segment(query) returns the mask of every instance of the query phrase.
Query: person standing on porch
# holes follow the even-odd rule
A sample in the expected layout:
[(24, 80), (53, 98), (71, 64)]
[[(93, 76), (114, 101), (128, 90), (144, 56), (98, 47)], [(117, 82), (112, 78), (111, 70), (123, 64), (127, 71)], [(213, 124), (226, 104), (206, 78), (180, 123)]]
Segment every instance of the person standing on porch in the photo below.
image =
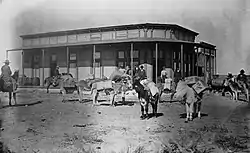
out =
[(126, 68), (126, 73), (125, 71), (126, 74), (131, 76), (132, 74), (130, 66), (127, 65)]
[(174, 81), (176, 85), (182, 77), (181, 74), (181, 73), (179, 69), (180, 68), (177, 68), (175, 73), (174, 74)]
[(123, 75), (126, 71), (123, 66), (122, 64), (119, 69), (119, 71), (123, 73)]
[(164, 83), (165, 83), (165, 79), (167, 78), (167, 74), (166, 67), (164, 65), (161, 72), (161, 74), (160, 78), (161, 76), (161, 82)]
[(59, 70), (59, 66), (56, 66), (56, 67), (54, 74), (55, 78), (56, 77), (60, 76)]

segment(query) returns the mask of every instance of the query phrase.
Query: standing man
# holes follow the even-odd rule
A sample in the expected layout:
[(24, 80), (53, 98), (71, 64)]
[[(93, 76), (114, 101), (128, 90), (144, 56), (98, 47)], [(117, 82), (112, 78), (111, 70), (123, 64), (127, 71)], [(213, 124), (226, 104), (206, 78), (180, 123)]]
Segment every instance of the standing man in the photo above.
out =
[(126, 74), (131, 76), (132, 74), (130, 66), (126, 66), (126, 73), (125, 71)]
[(165, 83), (165, 79), (167, 78), (167, 74), (166, 67), (164, 65), (161, 72), (161, 74), (160, 78), (161, 76), (161, 82), (164, 83)]
[(3, 80), (3, 84), (4, 86), (0, 88), (4, 88), (5, 84), (7, 88), (8, 87), (12, 84), (13, 84), (13, 90), (14, 88), (13, 93), (14, 91), (16, 88), (16, 87), (15, 83), (13, 83), (11, 75), (12, 73), (9, 65), (10, 63), (10, 61), (9, 60), (5, 60), (4, 64), (5, 63), (1, 68), (1, 74), (0, 78)]
[(240, 87), (243, 88), (248, 88), (247, 83), (247, 77), (245, 73), (244, 69), (241, 69), (240, 74), (239, 73), (236, 79), (238, 83), (239, 82)]
[(123, 73), (123, 75), (126, 71), (123, 66), (122, 64), (119, 69), (119, 71)]
[(177, 84), (181, 78), (181, 73), (179, 69), (180, 68), (177, 68), (175, 73), (174, 74), (174, 80), (175, 84)]

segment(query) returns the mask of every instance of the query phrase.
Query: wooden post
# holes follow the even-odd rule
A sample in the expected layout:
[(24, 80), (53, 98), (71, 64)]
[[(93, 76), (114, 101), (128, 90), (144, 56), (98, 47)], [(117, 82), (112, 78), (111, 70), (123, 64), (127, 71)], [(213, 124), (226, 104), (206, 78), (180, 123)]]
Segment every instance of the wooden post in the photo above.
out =
[(184, 64), (183, 51), (183, 44), (181, 44), (181, 64), (180, 68), (181, 72), (181, 77), (184, 77)]
[(95, 55), (96, 49), (94, 44), (93, 47), (93, 73), (95, 79)]
[(156, 67), (155, 71), (156, 70), (155, 72), (156, 80), (156, 85), (157, 83), (158, 79), (157, 81), (158, 73), (158, 44), (157, 42), (155, 47), (156, 53), (155, 57), (156, 61), (155, 59), (156, 63), (155, 62), (156, 66), (155, 69)]
[(194, 72), (195, 64), (195, 47), (192, 53), (192, 75), (196, 75), (194, 74), (195, 70)]
[(199, 58), (199, 54), (198, 50), (199, 52), (199, 48), (200, 47), (196, 48), (196, 59), (197, 57), (196, 62), (196, 71), (197, 75), (196, 73), (197, 77), (199, 73), (199, 67), (198, 62)]
[[(133, 43), (131, 43), (130, 46), (130, 53), (131, 63), (130, 61), (131, 66), (131, 70), (132, 74), (131, 72), (132, 77), (132, 79), (134, 75), (133, 72), (134, 69), (133, 66), (134, 68), (133, 63)], [(133, 81), (133, 79), (131, 80)]]
[(67, 45), (66, 50), (66, 55), (67, 53), (66, 57), (67, 55), (67, 62), (66, 60), (67, 66), (67, 73), (69, 73), (69, 47)]
[(217, 57), (216, 52), (216, 48), (214, 51), (214, 63), (215, 61), (214, 66), (215, 74), (217, 74), (217, 66), (216, 55)]
[(207, 72), (207, 71), (206, 68), (207, 70), (206, 65), (207, 65), (206, 62), (206, 54), (205, 53), (206, 49), (205, 47), (203, 52), (204, 56), (204, 81), (207, 82), (206, 78)]
[(212, 73), (212, 66), (211, 59), (212, 61), (211, 54), (211, 49), (209, 49), (209, 79), (211, 79)]
[[(22, 49), (22, 84), (23, 82), (22, 86), (24, 86), (24, 76), (23, 78), (24, 74), (24, 51)], [(43, 80), (43, 82), (44, 82), (44, 81)]]
[[(45, 63), (44, 59), (45, 57), (45, 51), (46, 50), (42, 49), (42, 72), (43, 80), (44, 80), (45, 80), (44, 76), (45, 77), (44, 71)], [(44, 82), (45, 81), (42, 81), (42, 85), (44, 86), (45, 85)]]

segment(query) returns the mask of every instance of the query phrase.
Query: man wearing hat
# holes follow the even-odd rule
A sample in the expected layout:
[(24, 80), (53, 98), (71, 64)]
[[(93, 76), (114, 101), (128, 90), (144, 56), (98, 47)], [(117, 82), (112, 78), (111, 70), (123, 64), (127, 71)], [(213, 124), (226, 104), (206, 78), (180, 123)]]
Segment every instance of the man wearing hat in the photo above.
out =
[(56, 68), (54, 74), (55, 76), (59, 76), (60, 75), (59, 70), (59, 66), (56, 66)]
[(2, 66), (1, 69), (1, 74), (0, 78), (3, 79), (5, 85), (8, 86), (12, 84), (12, 80), (11, 75), (12, 73), (9, 65), (10, 63), (10, 61), (9, 60), (5, 60), (4, 63), (6, 64)]
[(239, 83), (239, 85), (240, 87), (246, 89), (244, 88), (248, 88), (247, 81), (247, 77), (245, 73), (244, 69), (241, 69), (240, 74), (239, 73), (236, 79)]

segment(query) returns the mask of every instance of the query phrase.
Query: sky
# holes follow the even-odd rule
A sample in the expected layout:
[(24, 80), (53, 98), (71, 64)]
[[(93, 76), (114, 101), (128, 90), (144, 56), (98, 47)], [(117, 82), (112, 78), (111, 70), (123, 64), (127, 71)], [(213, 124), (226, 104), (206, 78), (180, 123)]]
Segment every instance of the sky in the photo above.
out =
[(241, 68), (245, 69), (247, 73), (250, 73), (250, 43), (248, 43), (248, 34), (250, 31), (250, 3), (246, 0), (0, 0), (0, 62), (5, 59), (5, 54), (7, 49), (20, 48), (22, 43), (20, 35), (63, 30), (87, 28), (89, 27), (136, 23), (152, 22), (169, 23), (175, 23), (200, 33), (196, 41), (204, 40), (217, 46), (217, 69), (219, 74), (226, 74), (227, 72), (238, 73)]

